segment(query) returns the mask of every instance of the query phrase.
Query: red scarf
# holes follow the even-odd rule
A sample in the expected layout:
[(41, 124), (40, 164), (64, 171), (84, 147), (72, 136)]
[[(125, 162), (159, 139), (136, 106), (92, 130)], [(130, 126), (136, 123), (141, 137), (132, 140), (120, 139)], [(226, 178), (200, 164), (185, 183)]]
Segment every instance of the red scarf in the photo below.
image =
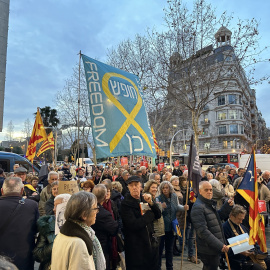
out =
[[(116, 237), (111, 237), (112, 241), (112, 247), (111, 252), (112, 262), (113, 266), (116, 266), (118, 261), (118, 256), (117, 245), (117, 241)], [(103, 203), (103, 208), (110, 212), (114, 220), (115, 220), (114, 214), (112, 210), (112, 206), (111, 199), (107, 200), (109, 201)]]

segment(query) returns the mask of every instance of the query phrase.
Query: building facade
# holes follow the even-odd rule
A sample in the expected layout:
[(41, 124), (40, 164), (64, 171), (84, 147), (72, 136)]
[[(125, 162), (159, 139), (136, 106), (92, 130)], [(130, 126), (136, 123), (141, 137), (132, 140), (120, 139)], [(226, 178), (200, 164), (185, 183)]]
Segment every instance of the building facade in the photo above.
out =
[(8, 28), (9, 14), (9, 7), (10, 1), (8, 0), (0, 0), (0, 132), (2, 131), (3, 125), (4, 100), (5, 88), (6, 69), (7, 51)]
[[(238, 60), (231, 45), (231, 31), (222, 26), (215, 35), (216, 45), (216, 49), (211, 45), (197, 52), (197, 59), (193, 60), (193, 65), (204, 63), (206, 67), (206, 76), (212, 76), (212, 83), (213, 91), (206, 92), (209, 102), (206, 102), (199, 119), (199, 150), (200, 154), (227, 153), (235, 153), (250, 152), (252, 145), (260, 143), (266, 135), (266, 125), (261, 113), (258, 109), (256, 103), (256, 91), (249, 86), (245, 73)], [(163, 140), (165, 149), (169, 149), (170, 140), (177, 131), (177, 129), (182, 130), (174, 137), (173, 150), (174, 153), (180, 153), (187, 152), (186, 145), (192, 133), (191, 117), (189, 115), (185, 125), (182, 124), (183, 120), (181, 117), (175, 117), (171, 125), (178, 126), (172, 132), (167, 141)], [(175, 86), (179, 80), (178, 87), (183, 87), (183, 70), (186, 70), (190, 60), (181, 60), (179, 53), (174, 53), (170, 59), (171, 63), (170, 77)], [(195, 70), (193, 79), (197, 82), (193, 84), (202, 89), (206, 88), (202, 75), (198, 80), (198, 71)], [(221, 73), (216, 76), (208, 72), (211, 69)], [(202, 90), (199, 98), (205, 98)], [(197, 97), (191, 97), (190, 102), (191, 100)], [(170, 102), (175, 102), (172, 98)], [(178, 110), (181, 111), (181, 105)], [(222, 66), (222, 70), (218, 68)]]

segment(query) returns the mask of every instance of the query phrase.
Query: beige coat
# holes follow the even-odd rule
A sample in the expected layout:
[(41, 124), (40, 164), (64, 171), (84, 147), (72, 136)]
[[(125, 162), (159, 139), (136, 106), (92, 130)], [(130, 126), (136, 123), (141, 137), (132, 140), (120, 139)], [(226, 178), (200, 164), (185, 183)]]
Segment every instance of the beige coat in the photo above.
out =
[(85, 242), (81, 238), (75, 237), (70, 237), (59, 233), (55, 239), (53, 244), (52, 257), (51, 266), (51, 270), (95, 270), (95, 267), (92, 254), (90, 257)]
[(225, 187), (224, 186), (225, 194), (227, 194), (227, 198), (228, 196), (230, 198), (234, 196), (234, 189), (232, 185), (228, 183), (227, 183)]
[(258, 184), (258, 194), (259, 200), (265, 200), (267, 204), (269, 202), (270, 198), (270, 190), (263, 184)]

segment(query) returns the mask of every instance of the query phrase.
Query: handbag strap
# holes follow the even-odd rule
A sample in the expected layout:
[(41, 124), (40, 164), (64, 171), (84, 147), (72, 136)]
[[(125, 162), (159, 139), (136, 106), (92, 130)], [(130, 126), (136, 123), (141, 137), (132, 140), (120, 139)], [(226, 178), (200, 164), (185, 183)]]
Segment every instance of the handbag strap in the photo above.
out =
[(21, 206), (21, 205), (25, 204), (25, 199), (23, 198), (20, 200), (19, 201), (15, 208), (6, 221), (2, 226), (1, 228), (0, 226), (0, 230), (2, 234), (4, 233), (10, 222), (15, 215), (18, 211)]

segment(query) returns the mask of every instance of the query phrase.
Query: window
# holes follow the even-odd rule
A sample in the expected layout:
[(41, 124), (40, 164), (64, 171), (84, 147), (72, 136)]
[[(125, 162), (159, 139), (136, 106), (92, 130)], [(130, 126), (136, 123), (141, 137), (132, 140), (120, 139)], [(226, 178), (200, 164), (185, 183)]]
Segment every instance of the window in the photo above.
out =
[(225, 120), (226, 118), (226, 113), (224, 112), (218, 112), (218, 114), (217, 119), (220, 120)]
[(228, 95), (228, 103), (231, 104), (237, 104), (237, 100), (236, 95)]
[(225, 105), (225, 96), (223, 95), (221, 96), (219, 96), (218, 99), (218, 106)]
[(227, 141), (223, 141), (223, 149), (227, 149)]
[(239, 96), (239, 104), (242, 105), (242, 96)]
[(208, 136), (208, 128), (202, 128), (202, 135)]
[(241, 124), (240, 129), (240, 133), (243, 134), (244, 134), (244, 128)]
[(238, 125), (236, 124), (232, 124), (234, 125), (230, 125), (230, 134), (238, 134)]
[(219, 126), (219, 133), (220, 135), (225, 134), (227, 133), (225, 124), (224, 126)]
[(243, 119), (243, 112), (241, 111), (239, 111), (239, 118), (242, 119)]
[(237, 119), (237, 111), (235, 110), (229, 110), (229, 119)]

